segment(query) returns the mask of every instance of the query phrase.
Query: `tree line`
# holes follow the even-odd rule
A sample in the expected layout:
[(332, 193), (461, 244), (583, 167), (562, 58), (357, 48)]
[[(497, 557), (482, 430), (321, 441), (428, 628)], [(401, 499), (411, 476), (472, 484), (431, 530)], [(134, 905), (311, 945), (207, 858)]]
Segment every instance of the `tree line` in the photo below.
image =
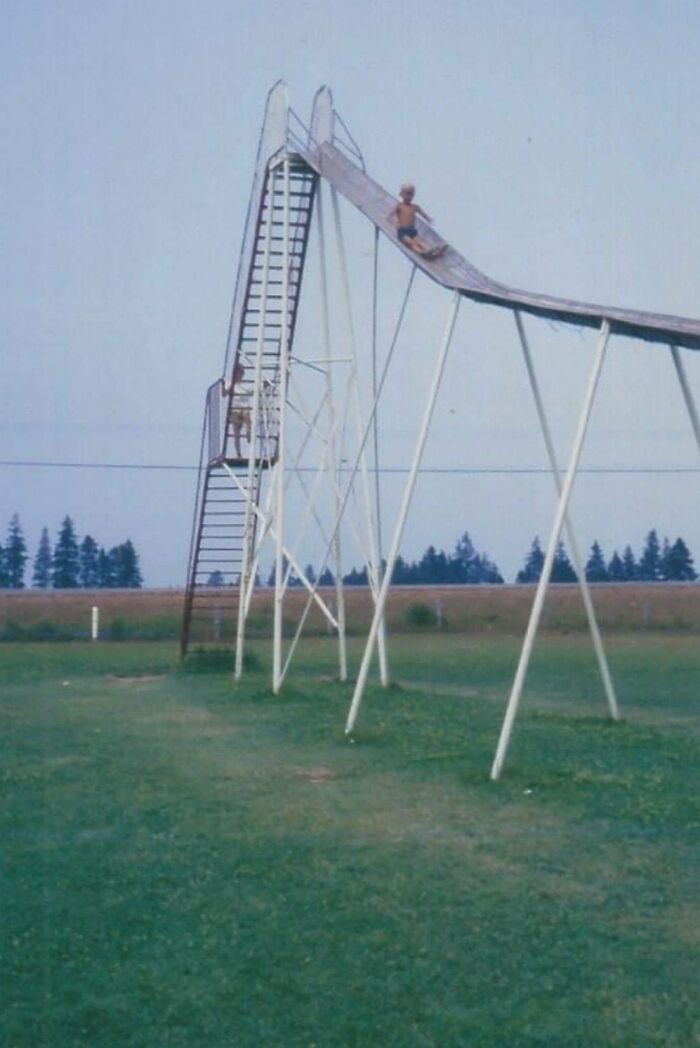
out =
[[(485, 553), (477, 552), (468, 533), (464, 532), (457, 542), (453, 551), (448, 553), (430, 545), (417, 561), (409, 561), (398, 555), (392, 575), (392, 585), (453, 584), (475, 585), (484, 583), (499, 584), (504, 581), (498, 568)], [(344, 583), (351, 585), (367, 585), (367, 568), (358, 571), (354, 567), (343, 579)]]
[[(408, 561), (398, 555), (391, 580), (394, 585), (503, 583), (503, 578), (497, 567), (485, 554), (477, 552), (468, 533), (464, 532), (451, 553), (439, 552), (432, 544), (417, 561)], [(343, 577), (343, 583), (352, 586), (368, 586), (368, 574), (366, 566), (358, 569), (353, 566)], [(335, 584), (335, 577), (327, 566), (318, 578), (318, 585), (330, 586)], [(312, 584), (316, 582), (318, 576), (310, 563), (304, 570), (307, 578)], [(267, 586), (275, 586), (274, 564), (267, 579)], [(290, 577), (289, 586), (298, 586), (303, 583), (292, 573)]]
[[(79, 542), (71, 517), (65, 516), (52, 549), (47, 527), (43, 527), (34, 559), (31, 585), (38, 589), (103, 588), (141, 588), (143, 584), (137, 553), (130, 539), (110, 549), (103, 548), (88, 534)], [(29, 557), (19, 518), (16, 513), (9, 522), (5, 544), (0, 544), (0, 588), (21, 589), (25, 587), (25, 573)]]
[[(630, 545), (625, 546), (621, 556), (616, 549), (608, 561), (605, 557), (603, 551), (596, 539), (592, 545), (584, 570), (587, 581), (595, 583), (618, 582), (694, 581), (698, 578), (688, 545), (679, 536), (672, 544), (666, 536), (661, 542), (656, 529), (648, 531), (640, 556), (636, 557)], [(517, 583), (531, 583), (539, 581), (545, 557), (538, 538), (536, 536), (526, 557), (524, 566), (515, 578)], [(577, 576), (563, 545), (559, 542), (555, 555), (551, 577), (553, 582), (577, 582)]]
[[(598, 541), (593, 542), (584, 570), (587, 581), (596, 583), (617, 582), (694, 581), (698, 578), (690, 550), (682, 538), (660, 540), (656, 530), (652, 529), (647, 534), (641, 553), (636, 557), (630, 545), (625, 546), (621, 556), (616, 549), (607, 560)], [(393, 585), (502, 584), (504, 580), (497, 566), (486, 554), (477, 552), (469, 535), (465, 531), (450, 554), (430, 545), (418, 560), (410, 562), (398, 555), (392, 577)], [(522, 568), (516, 575), (515, 583), (524, 584), (539, 582), (545, 557), (538, 536), (533, 541)], [(559, 542), (556, 548), (551, 577), (552, 583), (571, 583), (577, 581), (577, 576), (563, 542)], [(367, 567), (360, 569), (353, 568), (342, 577), (346, 585), (368, 585)], [(326, 568), (319, 578), (319, 585), (333, 585), (335, 580), (331, 570)], [(316, 581), (316, 574), (311, 564), (304, 570), (312, 583)], [(267, 581), (268, 586), (274, 585), (274, 567)], [(300, 581), (292, 576), (289, 585), (299, 585)]]

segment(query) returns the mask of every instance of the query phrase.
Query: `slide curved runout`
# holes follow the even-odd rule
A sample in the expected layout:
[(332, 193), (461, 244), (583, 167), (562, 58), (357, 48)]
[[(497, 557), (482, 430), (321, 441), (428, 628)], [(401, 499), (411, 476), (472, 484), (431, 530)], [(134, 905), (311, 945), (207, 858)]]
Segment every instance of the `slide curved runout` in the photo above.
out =
[[(298, 143), (294, 142), (293, 150), (301, 153), (305, 161), (388, 237), (393, 244), (432, 279), (443, 286), (460, 292), (471, 300), (532, 314), (552, 321), (599, 328), (604, 320), (608, 321), (613, 333), (646, 341), (700, 349), (700, 320), (584, 303), (516, 289), (492, 280), (476, 268), (448, 244), (444, 253), (434, 261), (425, 260), (399, 242), (395, 229), (387, 217), (396, 203), (396, 197), (377, 184), (330, 141), (314, 142), (301, 150)], [(419, 218), (417, 224), (419, 235), (431, 248), (447, 244), (431, 226)]]

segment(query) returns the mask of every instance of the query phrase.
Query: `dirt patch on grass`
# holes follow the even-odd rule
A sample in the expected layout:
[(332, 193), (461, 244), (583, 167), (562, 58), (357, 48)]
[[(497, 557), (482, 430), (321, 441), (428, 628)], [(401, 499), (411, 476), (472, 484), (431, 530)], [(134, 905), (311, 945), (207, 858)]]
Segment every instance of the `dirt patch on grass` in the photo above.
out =
[(336, 774), (326, 767), (320, 766), (315, 768), (299, 770), (296, 774), (297, 778), (316, 784), (322, 784), (336, 779)]

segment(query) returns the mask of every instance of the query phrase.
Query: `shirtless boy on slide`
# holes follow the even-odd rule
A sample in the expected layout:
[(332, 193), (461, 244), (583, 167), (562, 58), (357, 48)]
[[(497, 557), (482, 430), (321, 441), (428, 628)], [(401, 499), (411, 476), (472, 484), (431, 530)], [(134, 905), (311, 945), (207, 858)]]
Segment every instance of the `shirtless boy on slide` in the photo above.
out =
[(402, 243), (416, 253), (423, 256), (427, 260), (432, 260), (443, 254), (448, 246), (444, 244), (431, 248), (419, 237), (415, 224), (415, 219), (417, 214), (421, 215), (427, 222), (432, 222), (430, 216), (418, 205), (413, 202), (415, 188), (410, 182), (401, 186), (400, 192), (401, 202), (397, 203), (388, 216), (388, 220), (397, 226), (397, 236)]

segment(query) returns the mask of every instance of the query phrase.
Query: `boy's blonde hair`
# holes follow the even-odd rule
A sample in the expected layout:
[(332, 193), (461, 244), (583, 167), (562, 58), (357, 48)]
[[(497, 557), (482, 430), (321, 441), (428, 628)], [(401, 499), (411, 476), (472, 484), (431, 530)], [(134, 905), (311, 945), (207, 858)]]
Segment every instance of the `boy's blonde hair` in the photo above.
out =
[(402, 184), (400, 188), (400, 195), (406, 192), (415, 192), (415, 188), (414, 184), (406, 182)]

